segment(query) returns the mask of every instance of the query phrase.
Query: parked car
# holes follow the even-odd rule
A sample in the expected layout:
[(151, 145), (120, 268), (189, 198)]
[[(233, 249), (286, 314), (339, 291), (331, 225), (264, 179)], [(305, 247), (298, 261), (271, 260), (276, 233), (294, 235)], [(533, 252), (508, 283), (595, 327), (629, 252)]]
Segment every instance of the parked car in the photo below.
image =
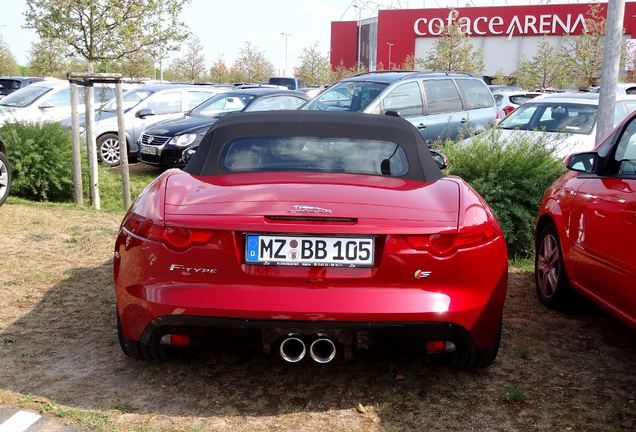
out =
[(454, 139), (468, 129), (476, 133), (487, 129), (496, 122), (497, 111), (493, 97), (483, 81), (468, 74), (437, 72), (398, 72), (392, 71), (361, 74), (338, 82), (300, 108), (306, 110), (339, 111), (349, 111), (400, 116), (415, 125), (427, 142), (449, 138)]
[[(137, 156), (138, 150), (137, 142), (143, 130), (152, 125), (162, 121), (178, 118), (204, 101), (220, 93), (228, 91), (226, 87), (165, 84), (145, 86), (126, 92), (123, 96), (125, 114), (124, 118), (129, 155)], [(96, 141), (98, 160), (110, 166), (117, 166), (120, 162), (120, 150), (116, 106), (116, 101), (112, 100), (97, 112), (95, 118), (94, 133)], [(83, 115), (80, 119), (80, 126), (84, 128), (84, 118)], [(70, 126), (70, 119), (65, 122)]]
[[(636, 83), (618, 83), (617, 86), (617, 94), (622, 95), (636, 95)], [(593, 93), (598, 93), (600, 92), (600, 88), (601, 87), (598, 86), (591, 88), (590, 92)]]
[(223, 117), (209, 131), (184, 170), (167, 170), (146, 188), (124, 219), (115, 244), (114, 276), (120, 344), (126, 355), (141, 359), (164, 358), (174, 347), (222, 345), (222, 335), (232, 335), (228, 345), (245, 348), (250, 342), (292, 364), (307, 359), (326, 364), (339, 357), (349, 359), (357, 349), (388, 347), (435, 354), (438, 361), (464, 367), (486, 367), (494, 361), (498, 351), (507, 281), (507, 254), (502, 232), (488, 204), (459, 177), (444, 177), (417, 129), (400, 118), (343, 112), (296, 111), (246, 113)]
[(183, 166), (185, 163), (182, 157), (183, 151), (186, 147), (198, 145), (211, 126), (222, 117), (230, 113), (276, 110), (295, 110), (309, 99), (304, 93), (294, 91), (269, 88), (252, 88), (220, 94), (206, 101), (185, 114), (183, 118), (161, 122), (145, 129), (139, 139), (139, 159), (145, 163), (164, 167)]
[[(0, 126), (7, 122), (22, 121), (38, 122), (47, 121), (60, 121), (71, 116), (70, 95), (70, 85), (67, 81), (54, 79), (37, 82), (20, 89), (0, 100)], [(114, 97), (114, 86), (105, 84), (95, 84), (95, 104), (97, 108)], [(78, 86), (78, 109), (84, 112), (84, 87)], [(129, 83), (124, 86), (131, 86)]]
[(497, 107), (499, 119), (503, 119), (521, 105), (538, 96), (542, 96), (542, 93), (534, 92), (504, 91), (506, 92), (493, 92), (493, 94)]
[(297, 90), (306, 86), (303, 80), (298, 78), (290, 77), (270, 77), (268, 80), (268, 84), (271, 85), (282, 86), (286, 87), (290, 90)]
[(12, 93), (33, 83), (38, 82), (43, 80), (43, 78), (37, 77), (16, 77), (7, 76), (3, 77), (0, 77), (0, 99)]
[(304, 93), (309, 97), (307, 98), (312, 99), (322, 92), (324, 89), (328, 87), (329, 86), (314, 86), (310, 87), (306, 87), (300, 88), (297, 90)]
[(11, 167), (7, 157), (6, 156), (6, 147), (0, 136), (0, 206), (5, 202), (10, 192), (12, 176)]
[(567, 159), (566, 165), (571, 171), (560, 178), (546, 191), (541, 204), (536, 230), (535, 276), (538, 296), (542, 303), (551, 308), (567, 307), (573, 291), (581, 294), (626, 323), (636, 330), (636, 113), (633, 113), (591, 152), (574, 154)]
[[(539, 96), (524, 104), (510, 114), (498, 125), (499, 139), (504, 141), (517, 139), (524, 136), (531, 137), (540, 137), (547, 141), (553, 142), (558, 148), (559, 155), (564, 157), (572, 153), (592, 150), (595, 144), (596, 126), (596, 116), (598, 105), (598, 94), (586, 93), (576, 93), (574, 94), (554, 94)], [(614, 120), (615, 125), (625, 118), (628, 114), (636, 109), (636, 96), (617, 96)]]

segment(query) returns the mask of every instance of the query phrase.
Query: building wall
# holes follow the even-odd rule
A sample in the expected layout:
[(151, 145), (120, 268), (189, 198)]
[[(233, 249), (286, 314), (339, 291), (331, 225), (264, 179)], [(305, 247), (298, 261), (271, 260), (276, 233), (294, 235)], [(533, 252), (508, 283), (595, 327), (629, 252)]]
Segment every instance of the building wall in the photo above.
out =
[(331, 22), (331, 40), (330, 61), (333, 69), (337, 68), (342, 62), (346, 68), (355, 67), (357, 59), (357, 44), (358, 30), (356, 21), (344, 21), (340, 22)]
[[(369, 58), (367, 66), (378, 64), (389, 65), (389, 44), (391, 44), (391, 64), (401, 65), (409, 54), (414, 54), (416, 58), (426, 57), (428, 51), (432, 49), (439, 32), (439, 25), (446, 25), (450, 22), (459, 22), (471, 31), (471, 43), (483, 50), (485, 69), (484, 75), (494, 76), (499, 70), (509, 74), (517, 69), (521, 56), (532, 57), (536, 53), (538, 41), (545, 36), (555, 46), (562, 45), (564, 34), (579, 35), (584, 31), (584, 19), (589, 16), (589, 10), (592, 4), (559, 4), (549, 5), (457, 8), (458, 15), (451, 17), (449, 8), (393, 10), (380, 10), (377, 20), (377, 43), (375, 51), (371, 48), (370, 53), (375, 54), (375, 58)], [(627, 2), (625, 8), (624, 27), (627, 40), (636, 38), (636, 2)], [(350, 43), (335, 37), (332, 29), (332, 58), (334, 47)], [(345, 64), (355, 64), (357, 52), (355, 48)], [(357, 44), (357, 21), (349, 22), (354, 28), (355, 35), (353, 39), (354, 49)], [(607, 3), (600, 3), (601, 13), (605, 16)], [(332, 61), (332, 67), (338, 65)]]

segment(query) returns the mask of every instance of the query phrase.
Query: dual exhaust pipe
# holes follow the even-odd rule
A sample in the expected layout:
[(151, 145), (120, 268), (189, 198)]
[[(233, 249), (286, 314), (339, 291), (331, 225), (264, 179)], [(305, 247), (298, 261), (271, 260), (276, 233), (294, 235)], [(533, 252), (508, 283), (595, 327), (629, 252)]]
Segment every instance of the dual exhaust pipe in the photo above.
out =
[(308, 350), (311, 359), (320, 364), (325, 364), (331, 362), (336, 356), (337, 351), (335, 343), (328, 337), (319, 333), (316, 338), (311, 343), (308, 348), (304, 341), (300, 337), (293, 335), (289, 335), (281, 342), (279, 350), (282, 359), (289, 363), (295, 363), (299, 362), (305, 358)]

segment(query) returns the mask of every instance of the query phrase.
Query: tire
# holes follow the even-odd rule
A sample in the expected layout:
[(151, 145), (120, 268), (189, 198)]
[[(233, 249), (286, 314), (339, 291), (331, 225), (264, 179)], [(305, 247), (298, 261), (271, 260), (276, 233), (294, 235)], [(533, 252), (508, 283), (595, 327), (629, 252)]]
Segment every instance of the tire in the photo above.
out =
[(97, 138), (96, 143), (97, 155), (98, 161), (112, 167), (119, 165), (120, 161), (120, 148), (118, 135), (111, 133), (107, 133)]
[(10, 165), (8, 160), (4, 153), (0, 152), (0, 206), (5, 202), (10, 192), (11, 186), (12, 177), (12, 173)]
[(535, 285), (538, 297), (542, 304), (551, 309), (564, 309), (572, 299), (573, 293), (566, 274), (563, 258), (563, 254), (557, 231), (553, 224), (549, 224), (542, 228), (537, 238), (535, 256)]
[(432, 354), (431, 359), (435, 365), (459, 369), (482, 369), (486, 368), (492, 364), (496, 358), (500, 347), (502, 328), (502, 324), (500, 323), (494, 346), (487, 348), (443, 354)]
[(158, 343), (148, 345), (126, 338), (123, 333), (119, 316), (117, 313), (117, 324), (118, 340), (121, 348), (124, 354), (132, 359), (146, 361), (166, 361), (172, 359), (174, 356), (174, 351), (168, 347), (164, 347)]

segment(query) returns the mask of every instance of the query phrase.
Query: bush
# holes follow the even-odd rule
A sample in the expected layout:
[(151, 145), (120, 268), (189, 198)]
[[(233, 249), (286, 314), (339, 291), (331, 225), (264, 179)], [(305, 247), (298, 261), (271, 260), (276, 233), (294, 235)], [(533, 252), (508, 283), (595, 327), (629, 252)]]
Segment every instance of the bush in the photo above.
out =
[(560, 176), (566, 171), (563, 160), (556, 156), (556, 148), (559, 143), (547, 141), (543, 138), (526, 136), (513, 140), (503, 142), (497, 129), (473, 137), (470, 143), (460, 142), (446, 142), (443, 152), (449, 160), (449, 174), (460, 176), (474, 187), (488, 203), (496, 215), (503, 230), (511, 257), (527, 257), (533, 255), (534, 245), (534, 228), (540, 201), (546, 189)]
[(13, 171), (12, 194), (33, 200), (64, 201), (72, 200), (73, 196), (71, 141), (70, 131), (65, 130), (57, 123), (10, 123), (2, 127), (0, 131), (7, 148), (7, 155), (12, 165)]

